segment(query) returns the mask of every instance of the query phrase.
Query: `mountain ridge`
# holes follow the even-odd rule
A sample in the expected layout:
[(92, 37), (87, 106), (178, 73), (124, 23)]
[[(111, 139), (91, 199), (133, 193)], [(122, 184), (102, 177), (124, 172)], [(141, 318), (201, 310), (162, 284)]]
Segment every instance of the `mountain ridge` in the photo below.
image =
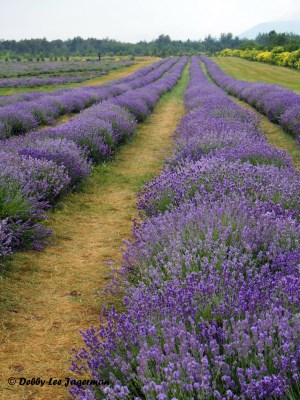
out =
[(244, 32), (238, 35), (241, 39), (245, 38), (250, 39), (255, 39), (256, 36), (260, 33), (267, 33), (273, 30), (274, 30), (278, 33), (291, 33), (300, 34), (300, 20), (290, 20), (288, 21), (271, 21), (263, 23), (256, 25)]

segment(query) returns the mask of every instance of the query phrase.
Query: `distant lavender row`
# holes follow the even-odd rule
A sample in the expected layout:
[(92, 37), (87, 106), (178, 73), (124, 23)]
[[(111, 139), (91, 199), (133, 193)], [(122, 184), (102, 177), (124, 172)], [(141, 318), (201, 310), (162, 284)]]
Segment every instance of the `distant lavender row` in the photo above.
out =
[(117, 61), (108, 60), (102, 59), (104, 60), (84, 61), (75, 60), (63, 61), (47, 61), (20, 63), (22, 62), (5, 62), (0, 60), (0, 78), (28, 76), (34, 76), (45, 75), (83, 72), (94, 71), (107, 71), (133, 65), (132, 61), (125, 60)]
[(40, 125), (45, 124), (49, 125), (55, 122), (61, 115), (78, 112), (99, 102), (124, 93), (129, 90), (144, 86), (158, 79), (179, 60), (175, 57), (151, 69), (147, 68), (146, 73), (141, 72), (125, 82), (119, 81), (115, 84), (76, 88), (67, 90), (62, 92), (40, 95), (37, 100), (28, 101), (5, 106), (0, 109), (0, 140), (11, 136), (23, 134), (38, 127)]
[(105, 72), (96, 72), (78, 76), (69, 76), (49, 77), (37, 78), (39, 77), (25, 78), (4, 78), (0, 79), (0, 88), (6, 88), (13, 87), (11, 88), (24, 87), (34, 87), (50, 85), (62, 85), (70, 83), (79, 83), (89, 79), (99, 77), (108, 74)]
[(202, 55), (202, 59), (206, 66), (209, 73), (215, 82), (230, 94), (248, 103), (255, 108), (261, 113), (267, 116), (271, 121), (279, 124), (289, 133), (299, 141), (300, 139), (300, 95), (279, 85), (272, 85), (260, 82), (250, 82), (237, 80), (227, 75), (210, 59)]
[(258, 129), (258, 119), (254, 114), (238, 106), (216, 86), (207, 81), (199, 65), (199, 59), (192, 58), (190, 82), (186, 90), (185, 101), (188, 111), (176, 131), (177, 150), (164, 171), (153, 181), (146, 186), (139, 200), (140, 212), (148, 217), (134, 228), (134, 240), (129, 242), (123, 256), (123, 266), (109, 289), (125, 289), (124, 312), (106, 311), (99, 327), (90, 329), (83, 333), (85, 348), (75, 353), (71, 369), (79, 374), (91, 374), (91, 379), (108, 381), (109, 385), (96, 387), (90, 386), (74, 387), (71, 392), (74, 398), (84, 400), (107, 399), (111, 400), (134, 399), (180, 400), (187, 399), (224, 400), (294, 400), (299, 398), (300, 332), (299, 264), (300, 260), (300, 173), (294, 170), (285, 153), (269, 146)]
[(162, 77), (142, 88), (129, 91), (120, 97), (121, 106), (115, 101), (106, 101), (85, 110), (76, 118), (56, 127), (38, 132), (32, 132), (25, 136), (14, 137), (1, 142), (0, 159), (0, 257), (6, 256), (21, 248), (32, 247), (40, 249), (50, 232), (41, 225), (40, 221), (46, 218), (45, 211), (69, 191), (77, 187), (90, 173), (92, 165), (110, 158), (117, 146), (132, 135), (136, 128), (137, 120), (141, 120), (150, 114), (161, 95), (175, 85), (187, 60), (183, 58), (176, 62), (175, 66)]

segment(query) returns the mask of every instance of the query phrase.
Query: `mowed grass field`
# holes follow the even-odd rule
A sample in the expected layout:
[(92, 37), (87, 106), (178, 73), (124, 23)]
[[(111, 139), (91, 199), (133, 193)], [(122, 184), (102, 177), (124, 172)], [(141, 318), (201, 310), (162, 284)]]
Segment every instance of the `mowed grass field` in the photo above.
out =
[[(225, 57), (214, 57), (213, 59), (225, 73), (235, 78), (236, 79), (248, 81), (260, 81), (272, 84), (278, 84), (300, 93), (300, 71), (297, 71), (287, 68), (269, 65), (257, 62), (253, 62), (237, 58)], [(286, 150), (291, 157), (296, 168), (300, 168), (300, 147), (292, 136), (285, 132), (282, 127), (269, 121), (267, 117), (261, 116), (261, 128), (270, 144), (282, 150)], [(247, 104), (232, 97), (238, 104), (248, 108), (257, 113), (255, 109)]]
[(234, 57), (214, 57), (213, 59), (225, 73), (236, 79), (250, 81), (260, 81), (271, 84), (277, 84), (288, 88), (296, 92), (300, 93), (300, 71), (294, 70), (284, 67), (275, 66), (258, 62), (254, 62)]

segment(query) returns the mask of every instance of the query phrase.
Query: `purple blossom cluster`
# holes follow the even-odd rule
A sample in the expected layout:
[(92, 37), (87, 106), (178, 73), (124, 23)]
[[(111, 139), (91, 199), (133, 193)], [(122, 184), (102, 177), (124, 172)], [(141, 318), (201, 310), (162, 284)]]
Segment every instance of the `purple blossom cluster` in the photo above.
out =
[(211, 77), (216, 83), (230, 94), (248, 103), (255, 108), (261, 113), (267, 116), (271, 121), (279, 124), (288, 132), (299, 141), (300, 135), (300, 95), (279, 85), (272, 85), (260, 82), (248, 82), (235, 79), (227, 75), (210, 59), (204, 56), (201, 57), (204, 62)]
[[(157, 80), (178, 62), (178, 57), (164, 60), (147, 67), (122, 80), (114, 81), (104, 85), (69, 89), (62, 89), (48, 93), (32, 93), (23, 95), (7, 96), (2, 100), (3, 105), (0, 109), (0, 140), (15, 135), (21, 135), (36, 128), (42, 124), (53, 124), (61, 115), (73, 113), (77, 113), (92, 105), (127, 92), (128, 90), (132, 90), (146, 85)], [(10, 103), (5, 105), (6, 100)], [(21, 97), (24, 101), (19, 101)]]
[[(123, 106), (109, 100), (94, 105), (80, 113), (77, 117), (55, 127), (30, 133), (23, 136), (15, 136), (1, 142), (0, 159), (0, 257), (6, 256), (21, 248), (32, 246), (40, 249), (44, 240), (51, 233), (39, 223), (46, 218), (45, 211), (67, 192), (78, 187), (90, 172), (93, 165), (111, 157), (116, 147), (135, 132), (137, 121), (137, 110), (130, 107), (130, 102), (132, 98), (145, 109), (145, 116), (150, 113), (163, 93), (171, 89), (181, 76), (182, 70), (187, 62), (187, 57), (163, 64), (167, 69), (166, 74), (161, 71), (146, 69), (148, 73), (145, 78), (143, 89), (128, 90), (128, 100), (123, 93), (122, 98)], [(139, 80), (138, 88), (143, 84), (142, 76), (140, 71), (132, 82)]]
[(259, 129), (257, 116), (238, 106), (220, 89), (207, 80), (201, 69), (199, 57), (192, 57), (190, 81), (185, 93), (185, 103), (188, 111), (176, 130), (176, 151), (161, 174), (144, 188), (137, 203), (144, 220), (134, 226), (133, 237), (124, 250), (122, 269), (118, 270), (110, 289), (124, 293), (123, 312), (105, 309), (99, 327), (82, 332), (86, 348), (75, 352), (71, 369), (79, 374), (91, 374), (93, 379), (109, 381), (108, 385), (96, 388), (74, 387), (70, 393), (77, 399), (137, 399), (177, 400), (188, 399), (223, 400), (261, 400), (298, 399), (300, 395), (299, 375), (300, 361), (300, 299), (299, 295), (300, 273), (300, 176), (284, 153), (269, 146)]

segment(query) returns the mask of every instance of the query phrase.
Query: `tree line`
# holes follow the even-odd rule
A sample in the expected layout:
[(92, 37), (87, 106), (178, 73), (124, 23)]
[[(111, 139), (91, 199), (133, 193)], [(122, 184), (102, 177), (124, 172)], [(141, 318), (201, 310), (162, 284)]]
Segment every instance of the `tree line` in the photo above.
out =
[(131, 55), (135, 56), (144, 55), (159, 56), (161, 57), (170, 55), (193, 54), (204, 52), (211, 54), (216, 54), (226, 48), (243, 50), (248, 49), (269, 50), (277, 46), (282, 46), (285, 51), (293, 51), (300, 48), (300, 36), (292, 33), (278, 33), (272, 31), (268, 33), (260, 33), (254, 40), (242, 39), (237, 36), (234, 37), (232, 33), (222, 33), (218, 39), (209, 34), (204, 40), (188, 40), (184, 41), (178, 40), (172, 40), (169, 35), (161, 35), (156, 39), (150, 42), (142, 41), (134, 44), (122, 42), (108, 38), (102, 39), (74, 37), (73, 39), (48, 41), (46, 38), (40, 39), (26, 39), (18, 41), (14, 40), (0, 40), (0, 55), (10, 58), (21, 55), (49, 57), (58, 56), (90, 56), (94, 55), (100, 57), (105, 54), (118, 55)]

